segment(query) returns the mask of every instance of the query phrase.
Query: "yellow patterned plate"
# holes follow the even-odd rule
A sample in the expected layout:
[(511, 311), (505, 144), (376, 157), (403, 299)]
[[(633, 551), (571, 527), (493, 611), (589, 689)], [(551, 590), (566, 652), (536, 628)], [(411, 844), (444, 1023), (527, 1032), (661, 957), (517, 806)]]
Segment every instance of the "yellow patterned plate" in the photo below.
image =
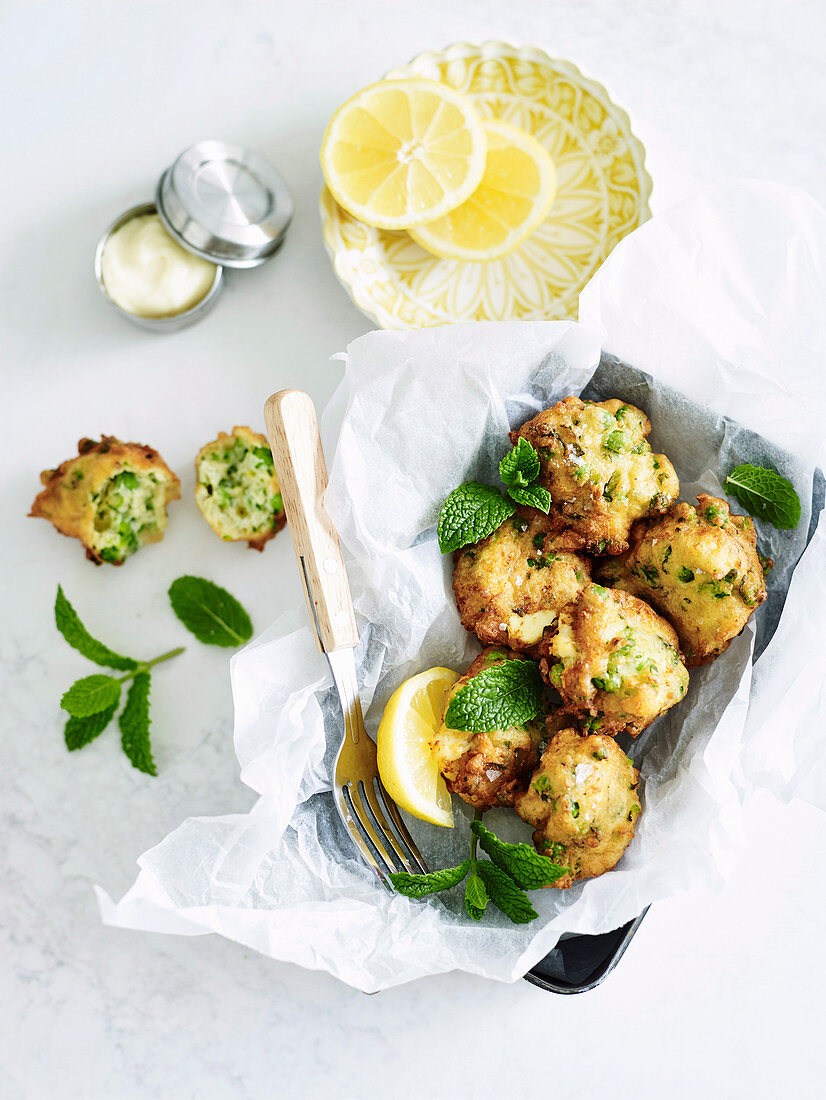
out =
[(405, 232), (380, 230), (364, 225), (342, 210), (325, 188), (321, 202), (323, 236), (337, 274), (358, 307), (385, 329), (403, 329), (466, 321), (576, 318), (579, 293), (619, 240), (648, 218), (651, 181), (644, 167), (644, 147), (632, 133), (627, 113), (612, 103), (605, 89), (565, 61), (553, 59), (538, 49), (490, 42), (477, 47), (463, 42), (438, 53), (425, 53), (387, 75), (392, 79), (416, 76), (440, 80), (473, 97), (482, 116), (502, 119), (530, 132), (546, 147), (556, 164), (558, 192), (547, 218), (527, 240), (502, 259), (481, 263), (436, 258), (420, 247)]

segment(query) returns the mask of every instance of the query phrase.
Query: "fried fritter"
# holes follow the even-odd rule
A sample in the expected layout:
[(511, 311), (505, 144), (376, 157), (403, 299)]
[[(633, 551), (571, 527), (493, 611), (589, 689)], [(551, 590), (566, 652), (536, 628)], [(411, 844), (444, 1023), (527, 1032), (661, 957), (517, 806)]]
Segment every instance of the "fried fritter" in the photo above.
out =
[(697, 507), (680, 502), (663, 517), (633, 525), (629, 552), (600, 566), (600, 578), (610, 585), (645, 599), (668, 620), (677, 632), (688, 668), (707, 663), (722, 653), (741, 631), (755, 609), (767, 598), (763, 569), (756, 550), (756, 533), (751, 517), (732, 514), (726, 501), (709, 495), (699, 495)]
[(196, 458), (197, 483), (195, 493), (197, 505), (212, 529), (225, 541), (247, 541), (250, 548), (263, 551), (265, 545), (285, 524), (285, 514), (270, 447), (266, 438), (247, 427), (236, 426), (230, 436), (220, 431), (217, 439), (203, 447)]
[[(479, 809), (513, 805), (514, 794), (538, 761), (538, 747), (543, 733), (543, 716), (539, 716), (525, 727), (513, 727), (507, 730), (481, 733), (447, 728), (443, 723), (430, 748), (449, 789), (469, 804)], [(521, 655), (503, 647), (487, 647), (446, 695), (445, 710), (458, 691), (484, 670), (508, 660), (524, 659)]]
[(508, 645), (515, 650), (534, 653), (545, 628), (553, 623), (560, 608), (570, 602), (590, 579), (590, 561), (570, 549), (571, 540), (566, 534), (552, 533), (549, 519), (540, 512), (524, 509), (504, 522), (493, 534), (479, 543), (456, 551), (453, 587), (463, 626), (476, 635), (482, 643)]
[(679, 494), (679, 483), (671, 462), (663, 455), (653, 454), (646, 440), (652, 426), (642, 410), (616, 399), (595, 403), (570, 396), (535, 416), (510, 436), (514, 444), (523, 436), (538, 452), (541, 468), (539, 481), (552, 493), (552, 513), (578, 536), (583, 547), (591, 554), (618, 554), (626, 550), (632, 521), (667, 511)]
[(555, 629), (547, 633), (540, 645), (541, 669), (551, 685), (557, 689), (563, 700), (562, 712), (574, 715), (590, 727), (611, 735), (626, 731), (634, 737), (684, 696), (688, 685), (688, 674), (680, 653), (678, 638), (673, 628), (646, 603), (624, 591), (606, 588), (592, 583), (583, 590), (572, 604), (560, 611)]
[(641, 809), (637, 787), (639, 772), (611, 736), (599, 734), (582, 734), (573, 729), (564, 729), (551, 737), (527, 789), (516, 794), (513, 806), (520, 817), (535, 828), (533, 838), (537, 851), (569, 869), (569, 873), (554, 884), (558, 888), (569, 888), (575, 880), (595, 877), (613, 868), (618, 862), (634, 835), (636, 822)]
[(103, 436), (99, 442), (84, 438), (78, 442), (78, 456), (67, 460), (55, 469), (42, 471), (41, 481), (45, 487), (34, 500), (30, 516), (47, 518), (62, 534), (79, 539), (85, 547), (87, 558), (98, 564), (104, 562), (119, 565), (144, 544), (162, 540), (167, 524), (167, 503), (180, 498), (180, 481), (153, 448), (137, 443), (123, 443), (114, 437)]

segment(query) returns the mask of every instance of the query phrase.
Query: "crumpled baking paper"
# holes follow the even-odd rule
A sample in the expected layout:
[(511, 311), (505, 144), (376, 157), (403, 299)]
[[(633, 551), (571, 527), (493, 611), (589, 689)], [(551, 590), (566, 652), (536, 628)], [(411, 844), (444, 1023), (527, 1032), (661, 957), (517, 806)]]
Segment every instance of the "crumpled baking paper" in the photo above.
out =
[[(800, 191), (763, 183), (731, 183), (656, 217), (620, 244), (581, 296), (581, 324), (560, 322), (463, 325), (411, 332), (371, 332), (348, 347), (346, 378), (324, 423), (329, 438), (342, 418), (326, 504), (342, 536), (361, 634), (358, 657), (368, 728), (374, 732), (388, 696), (407, 675), (436, 664), (464, 668), (479, 648), (461, 627), (451, 594), (451, 563), (438, 552), (434, 529), (440, 502), (462, 479), (493, 481), (509, 428), (569, 393), (620, 397), (642, 404), (655, 424), (651, 442), (668, 453), (678, 470), (684, 500), (702, 490), (721, 493), (720, 481), (736, 461), (770, 462), (793, 480), (803, 503), (803, 520), (793, 533), (757, 524), (761, 549), (775, 558), (770, 598), (719, 660), (692, 673), (688, 696), (632, 744), (641, 765), (644, 807), (633, 842), (615, 871), (569, 889), (534, 892), (539, 920), (516, 928), (494, 909), (477, 925), (462, 910), (460, 892), (419, 903), (384, 891), (358, 860), (332, 807), (329, 776), (342, 724), (325, 659), (317, 653), (301, 611), (288, 614), (232, 660), (236, 745), (242, 780), (261, 795), (250, 814), (190, 819), (139, 859), (139, 878), (117, 905), (98, 887), (102, 917), (107, 924), (185, 934), (219, 933), (270, 956), (328, 972), (366, 992), (455, 968), (510, 982), (518, 978), (551, 949), (562, 932), (603, 933), (637, 916), (647, 904), (698, 884), (720, 883), (732, 866), (744, 799), (758, 785), (786, 799), (799, 794), (826, 807), (826, 768), (822, 749), (826, 719), (826, 554), (820, 466), (826, 420), (826, 213)], [(460, 814), (455, 831), (409, 822), (420, 847), (434, 869), (465, 856), (469, 832)], [(529, 830), (508, 810), (490, 811), (491, 826), (509, 839), (529, 839)]]

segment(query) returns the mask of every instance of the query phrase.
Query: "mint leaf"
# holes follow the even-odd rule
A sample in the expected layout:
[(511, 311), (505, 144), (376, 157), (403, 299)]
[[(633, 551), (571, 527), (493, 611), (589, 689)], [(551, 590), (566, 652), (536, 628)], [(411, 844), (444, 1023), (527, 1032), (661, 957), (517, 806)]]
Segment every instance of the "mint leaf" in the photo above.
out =
[(560, 878), (568, 873), (566, 868), (539, 854), (528, 843), (513, 844), (502, 841), (479, 821), (475, 820), (470, 823), (470, 827), (477, 837), (482, 848), (494, 863), (504, 871), (524, 890), (531, 890), (553, 885)]
[(460, 486), (447, 497), (441, 509), (437, 527), (437, 534), (441, 553), (449, 553), (469, 544), (479, 542), (494, 531), (515, 512), (515, 506), (496, 489), (476, 482), (468, 482)]
[(389, 873), (387, 877), (398, 892), (412, 898), (419, 898), (449, 889), (455, 886), (465, 878), (470, 868), (470, 860), (466, 859), (456, 867), (424, 874), (412, 874), (405, 872)]
[(725, 487), (751, 515), (769, 523), (781, 531), (797, 527), (801, 517), (801, 504), (793, 485), (786, 479), (773, 470), (748, 464), (736, 466), (725, 480)]
[(513, 486), (508, 488), (508, 494), (519, 504), (537, 509), (547, 514), (550, 509), (552, 500), (550, 492), (542, 486), (534, 485), (526, 487)]
[(62, 696), (60, 706), (74, 717), (83, 718), (116, 707), (120, 697), (121, 686), (119, 680), (103, 674), (95, 674), (76, 681)]
[(58, 629), (69, 644), (83, 655), (98, 665), (128, 672), (138, 667), (139, 662), (131, 658), (119, 655), (91, 636), (83, 625), (59, 584), (54, 608), (55, 620)]
[(135, 768), (153, 776), (157, 774), (150, 743), (149, 693), (150, 689), (150, 676), (147, 671), (136, 674), (129, 689), (125, 706), (119, 717), (119, 725), (121, 732), (121, 743), (124, 751)]
[(477, 865), (477, 871), (484, 884), (489, 900), (516, 924), (529, 923), (539, 916), (527, 896), (508, 874), (493, 862), (481, 861)]
[(504, 484), (511, 487), (522, 487), (527, 486), (538, 477), (540, 470), (540, 462), (538, 454), (526, 438), (520, 436), (516, 445), (502, 459), (499, 466), (500, 477)]
[(169, 594), (173, 610), (185, 627), (203, 643), (227, 647), (236, 647), (248, 641), (252, 635), (253, 629), (249, 616), (242, 606), (224, 589), (203, 578), (187, 575), (174, 581), (170, 587)]
[(485, 884), (476, 871), (479, 866), (478, 862), (467, 879), (466, 883), (464, 903), (466, 912), (472, 919), (477, 921), (481, 920), (487, 906), (488, 896)]
[(483, 670), (458, 691), (451, 700), (445, 716), (445, 725), (449, 728), (473, 732), (485, 732), (506, 730), (516, 726), (522, 726), (536, 717), (542, 704), (543, 688), (537, 663), (527, 660), (508, 660)]
[(69, 751), (74, 751), (83, 747), (99, 736), (108, 725), (114, 716), (117, 706), (117, 702), (105, 710), (84, 717), (68, 716), (64, 732), (65, 741)]

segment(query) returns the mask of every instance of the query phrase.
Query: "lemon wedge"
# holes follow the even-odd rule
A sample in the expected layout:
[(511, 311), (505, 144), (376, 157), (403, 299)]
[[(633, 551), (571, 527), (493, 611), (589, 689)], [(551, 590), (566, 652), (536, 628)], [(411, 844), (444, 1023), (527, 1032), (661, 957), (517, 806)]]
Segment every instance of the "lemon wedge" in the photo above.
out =
[(504, 256), (530, 235), (546, 217), (556, 193), (556, 171), (551, 157), (535, 138), (510, 124), (487, 119), (482, 124), (487, 140), (486, 170), (479, 186), (465, 202), (437, 220), (409, 229), (410, 236), (423, 248), (440, 257), (470, 261), (488, 261)]
[(486, 142), (481, 122), (471, 101), (448, 86), (426, 79), (385, 80), (364, 88), (340, 107), (329, 123), (321, 148), (321, 163), (327, 185), (338, 203), (354, 217), (380, 229), (403, 229), (439, 218), (465, 201), (478, 186), (485, 170)]
[(429, 749), (429, 742), (441, 727), (446, 695), (458, 679), (458, 674), (447, 668), (434, 667), (408, 679), (394, 692), (387, 704), (377, 734), (378, 771), (385, 788), (398, 805), (418, 818), (440, 826), (454, 827), (450, 794)]

